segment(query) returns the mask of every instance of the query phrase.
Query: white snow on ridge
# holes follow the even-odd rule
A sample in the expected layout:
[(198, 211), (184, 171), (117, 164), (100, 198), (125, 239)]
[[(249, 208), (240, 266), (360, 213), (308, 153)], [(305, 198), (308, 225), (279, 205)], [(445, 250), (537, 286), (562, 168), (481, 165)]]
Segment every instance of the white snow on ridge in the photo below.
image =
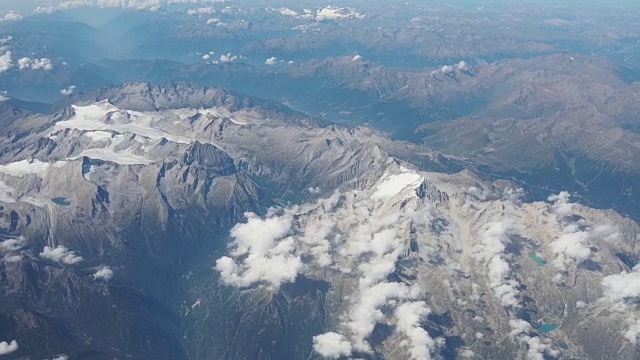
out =
[(152, 126), (162, 118), (154, 114), (123, 110), (105, 100), (88, 106), (80, 106), (72, 105), (75, 114), (71, 119), (58, 122), (54, 125), (54, 130), (73, 129), (89, 131), (102, 131), (109, 130), (121, 133), (127, 132), (146, 137), (153, 140), (158, 140), (163, 138), (176, 143), (188, 144), (192, 142), (190, 138), (170, 133)]
[(123, 165), (147, 165), (152, 163), (155, 161), (139, 155), (134, 154), (129, 151), (116, 152), (109, 148), (104, 149), (91, 149), (85, 150), (78, 155), (78, 157), (85, 156), (94, 159), (113, 162)]
[(7, 184), (0, 180), (0, 202), (9, 203), (17, 202), (13, 196), (15, 189), (7, 185)]
[(116, 151), (115, 148), (125, 140), (125, 135), (115, 135), (111, 140), (111, 144), (105, 148), (101, 148), (85, 149), (77, 156), (72, 159), (76, 159), (83, 156), (85, 156), (93, 159), (97, 159), (105, 161), (109, 161), (124, 165), (147, 165), (155, 161), (143, 156), (135, 154), (129, 149)]
[[(399, 174), (387, 175), (381, 183), (377, 185), (376, 190), (370, 197), (375, 200), (387, 199), (407, 191), (413, 191), (421, 184), (424, 179), (423, 177), (416, 173), (407, 171)], [(411, 194), (407, 193), (406, 195), (410, 196)]]
[(2, 165), (0, 165), (0, 173), (4, 173), (8, 175), (20, 177), (31, 174), (34, 174), (41, 177), (44, 177), (50, 166), (54, 167), (59, 168), (65, 165), (67, 163), (64, 161), (60, 161), (53, 163), (42, 162), (36, 159), (32, 160), (22, 160), (20, 161)]
[(88, 137), (93, 141), (97, 141), (95, 142), (106, 140), (108, 140), (112, 138), (112, 133), (105, 131), (89, 131), (83, 134), (83, 135)]
[(41, 208), (47, 206), (43, 202), (33, 197), (21, 197), (19, 200), (21, 201)]

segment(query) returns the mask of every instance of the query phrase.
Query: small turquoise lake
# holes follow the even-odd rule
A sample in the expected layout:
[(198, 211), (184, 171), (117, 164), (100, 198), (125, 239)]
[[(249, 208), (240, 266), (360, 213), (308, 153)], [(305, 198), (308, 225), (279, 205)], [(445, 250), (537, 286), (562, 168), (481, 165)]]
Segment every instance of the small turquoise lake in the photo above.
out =
[(55, 197), (57, 198), (52, 198), (51, 201), (56, 204), (64, 206), (68, 206), (72, 204), (71, 203), (67, 198), (63, 197)]
[(543, 324), (542, 324), (536, 329), (539, 330), (541, 332), (546, 333), (550, 332), (558, 328), (558, 324), (552, 323), (545, 324), (547, 323)]
[(533, 260), (537, 263), (538, 266), (542, 266), (546, 265), (546, 260), (545, 260), (537, 255), (536, 253), (531, 253), (530, 255), (529, 253), (529, 258)]

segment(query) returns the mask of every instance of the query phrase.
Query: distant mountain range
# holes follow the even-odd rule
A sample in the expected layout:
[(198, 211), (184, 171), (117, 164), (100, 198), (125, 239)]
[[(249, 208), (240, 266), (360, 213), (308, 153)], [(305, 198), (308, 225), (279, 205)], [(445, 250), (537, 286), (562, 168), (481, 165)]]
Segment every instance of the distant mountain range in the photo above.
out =
[(17, 117), (2, 128), (0, 171), (2, 279), (5, 286), (0, 302), (5, 325), (0, 331), (0, 338), (18, 341), (17, 357), (49, 357), (65, 353), (70, 358), (183, 358), (268, 359), (355, 356), (367, 358), (410, 359), (483, 356), (561, 356), (592, 359), (615, 352), (629, 359), (636, 349), (623, 335), (634, 328), (638, 314), (629, 302), (634, 290), (621, 288), (620, 281), (634, 281), (639, 225), (615, 213), (571, 203), (567, 192), (550, 197), (548, 202), (530, 202), (513, 181), (489, 181), (470, 172), (442, 173), (457, 168), (459, 161), (410, 143), (395, 141), (372, 129), (325, 124), (279, 105), (217, 89), (177, 83), (160, 87), (139, 82), (73, 96), (52, 115), (12, 108)]

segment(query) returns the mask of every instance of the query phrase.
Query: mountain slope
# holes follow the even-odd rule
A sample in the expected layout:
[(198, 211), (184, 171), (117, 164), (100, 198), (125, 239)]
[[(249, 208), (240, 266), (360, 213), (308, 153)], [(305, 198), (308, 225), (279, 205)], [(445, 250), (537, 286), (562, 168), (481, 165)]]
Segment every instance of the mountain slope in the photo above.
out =
[[(640, 316), (632, 301), (634, 288), (620, 288), (620, 281), (636, 281), (638, 224), (615, 213), (570, 204), (565, 193), (550, 198), (549, 202), (527, 202), (522, 190), (509, 181), (487, 181), (467, 171), (460, 172), (459, 161), (411, 143), (395, 141), (372, 129), (325, 124), (280, 105), (216, 89), (175, 83), (160, 87), (142, 83), (127, 84), (72, 96), (51, 114), (23, 113), (4, 127), (0, 141), (0, 281), (5, 289), (0, 298), (4, 326), (0, 328), (0, 339), (16, 340), (20, 346), (13, 355), (46, 358), (65, 353), (72, 358), (207, 359), (296, 359), (344, 356), (397, 359), (468, 356), (503, 358), (545, 355), (594, 359), (615, 349), (624, 358), (635, 353), (633, 329)], [(584, 329), (584, 324), (608, 331), (595, 342)], [(559, 325), (547, 335), (536, 327)], [(617, 311), (605, 312), (613, 303)]]

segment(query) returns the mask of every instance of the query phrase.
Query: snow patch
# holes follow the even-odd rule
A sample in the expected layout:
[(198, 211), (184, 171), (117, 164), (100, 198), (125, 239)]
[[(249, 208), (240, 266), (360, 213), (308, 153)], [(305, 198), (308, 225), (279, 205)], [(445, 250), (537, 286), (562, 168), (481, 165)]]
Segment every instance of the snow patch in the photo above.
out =
[(423, 177), (416, 173), (410, 172), (403, 172), (405, 173), (387, 175), (383, 179), (382, 183), (378, 184), (375, 191), (371, 196), (372, 199), (377, 200), (385, 200), (402, 193), (408, 193), (412, 192), (424, 181)]
[(62, 167), (67, 163), (64, 161), (59, 161), (52, 163), (43, 162), (36, 159), (31, 160), (22, 160), (20, 161), (2, 165), (0, 165), (0, 173), (2, 173), (13, 176), (20, 177), (28, 175), (36, 175), (40, 177), (44, 177), (49, 169), (51, 167), (58, 168)]

